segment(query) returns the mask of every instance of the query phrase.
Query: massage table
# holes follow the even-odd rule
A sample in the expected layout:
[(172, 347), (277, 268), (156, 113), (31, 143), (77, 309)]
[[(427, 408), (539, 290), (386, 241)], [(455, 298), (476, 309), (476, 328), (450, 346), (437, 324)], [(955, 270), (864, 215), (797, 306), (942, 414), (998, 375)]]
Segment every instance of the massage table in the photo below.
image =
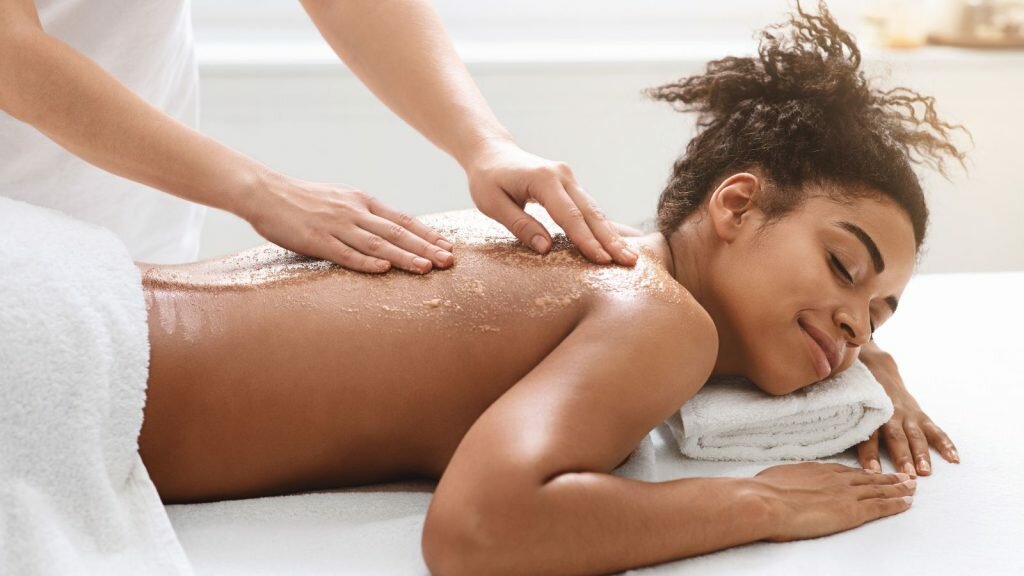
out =
[[(926, 413), (949, 434), (960, 452), (961, 464), (951, 464), (932, 451), (933, 474), (919, 477), (914, 503), (906, 512), (867, 523), (851, 530), (815, 539), (781, 543), (760, 542), (625, 572), (640, 574), (732, 575), (863, 574), (1024, 574), (1024, 491), (1017, 485), (1024, 477), (1024, 434), (1019, 411), (1024, 405), (1024, 371), (1015, 366), (1024, 338), (1024, 272), (917, 275), (911, 281), (901, 299), (898, 313), (876, 334), (876, 341), (896, 358), (903, 379)], [(421, 532), (434, 485), (429, 482), (404, 482), (265, 498), (166, 507), (168, 515), (197, 576), (369, 574), (428, 574), (420, 549)], [(653, 481), (712, 476), (750, 477), (766, 467), (787, 462), (719, 462), (692, 460), (681, 455), (665, 423), (649, 433), (654, 455)], [(858, 467), (855, 448), (822, 460)], [(894, 472), (884, 445), (881, 451), (883, 472)]]

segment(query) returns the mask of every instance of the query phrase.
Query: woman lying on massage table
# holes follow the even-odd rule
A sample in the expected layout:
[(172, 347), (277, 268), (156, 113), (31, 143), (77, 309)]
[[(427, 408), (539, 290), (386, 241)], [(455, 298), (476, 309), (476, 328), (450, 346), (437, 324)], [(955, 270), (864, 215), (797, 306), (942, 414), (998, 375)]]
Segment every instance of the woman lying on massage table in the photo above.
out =
[[(657, 563), (763, 539), (781, 541), (831, 534), (907, 509), (916, 485), (905, 474), (879, 474), (831, 463), (810, 462), (769, 467), (752, 478), (689, 478), (650, 484), (609, 475), (649, 433), (691, 398), (712, 374), (741, 374), (770, 394), (783, 395), (846, 369), (894, 311), (912, 273), (926, 227), (927, 208), (907, 153), (911, 147), (935, 160), (946, 152), (963, 161), (926, 98), (904, 89), (886, 94), (864, 84), (858, 49), (822, 7), (821, 18), (799, 12), (786, 39), (763, 36), (759, 58), (727, 58), (710, 63), (705, 74), (649, 90), (649, 96), (702, 111), (701, 130), (678, 161), (658, 204), (658, 232), (627, 239), (641, 257), (634, 268), (592, 265), (560, 235), (550, 253), (539, 256), (477, 212), (448, 213), (423, 219), (455, 243), (456, 265), (423, 276), (397, 271), (376, 275), (353, 272), (269, 245), (218, 260), (179, 266), (142, 266), (149, 313), (151, 365), (139, 453), (165, 502), (189, 502), (260, 496), (415, 478), (439, 479), (426, 517), (422, 542), (425, 563), (437, 573), (551, 572), (606, 573)], [(926, 458), (929, 441), (953, 461), (952, 443), (908, 397), (897, 409), (925, 436), (910, 439), (914, 453)], [(913, 102), (927, 106), (925, 121), (903, 113)], [(898, 379), (891, 361), (872, 365)], [(865, 467), (876, 446), (860, 453)]]

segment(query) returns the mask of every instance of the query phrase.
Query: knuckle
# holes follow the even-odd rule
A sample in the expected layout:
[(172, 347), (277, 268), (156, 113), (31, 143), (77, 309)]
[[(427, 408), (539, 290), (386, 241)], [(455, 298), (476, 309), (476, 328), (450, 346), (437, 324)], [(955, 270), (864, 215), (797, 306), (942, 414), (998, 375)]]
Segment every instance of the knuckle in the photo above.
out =
[(919, 428), (915, 427), (908, 427), (905, 432), (908, 438), (915, 439), (921, 439), (924, 437), (922, 432)]
[(400, 212), (396, 216), (397, 220), (396, 221), (403, 229), (407, 229), (412, 227), (416, 223), (415, 218), (408, 214)]
[(380, 251), (384, 244), (384, 240), (380, 236), (374, 235), (370, 235), (367, 241), (367, 248), (370, 253), (375, 253)]
[(519, 238), (531, 222), (530, 218), (526, 216), (521, 216), (515, 219), (510, 227), (510, 231)]
[(403, 225), (398, 223), (394, 223), (388, 226), (388, 238), (393, 241), (397, 241), (401, 239), (408, 233), (407, 228)]
[(355, 251), (346, 245), (341, 245), (336, 249), (334, 253), (339, 262), (343, 263), (346, 265), (351, 265), (355, 264)]
[(904, 435), (901, 429), (897, 427), (886, 427), (884, 430), (884, 436), (887, 440), (891, 440), (893, 441), (903, 439)]
[(584, 221), (584, 216), (582, 212), (576, 205), (570, 207), (567, 211), (566, 216), (569, 220), (576, 221)]

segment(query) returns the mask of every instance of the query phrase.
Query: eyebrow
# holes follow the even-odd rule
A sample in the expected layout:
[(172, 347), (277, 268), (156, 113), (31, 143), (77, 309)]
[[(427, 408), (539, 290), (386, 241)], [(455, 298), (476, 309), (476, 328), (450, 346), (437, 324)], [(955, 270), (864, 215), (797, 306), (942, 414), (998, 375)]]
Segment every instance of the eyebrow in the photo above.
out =
[[(876, 274), (883, 272), (885, 268), (885, 262), (878, 247), (871, 237), (860, 227), (852, 222), (844, 221), (837, 221), (835, 225), (851, 233), (858, 238), (867, 250), (871, 258)], [(898, 300), (892, 296), (887, 296), (884, 300), (889, 306), (893, 314), (895, 313), (898, 306)]]

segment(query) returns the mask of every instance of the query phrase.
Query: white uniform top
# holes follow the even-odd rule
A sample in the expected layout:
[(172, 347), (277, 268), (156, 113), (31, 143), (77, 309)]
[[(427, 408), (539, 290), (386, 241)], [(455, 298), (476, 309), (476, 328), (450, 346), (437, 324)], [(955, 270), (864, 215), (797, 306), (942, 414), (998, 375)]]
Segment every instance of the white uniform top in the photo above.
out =
[[(199, 236), (207, 208), (103, 171), (67, 151), (30, 126), (0, 111), (0, 195), (64, 211), (72, 216), (110, 228), (126, 243), (134, 260), (152, 263), (179, 263), (197, 259)], [(198, 74), (194, 51), (189, 0), (35, 0), (44, 30), (87, 56), (152, 105), (191, 127), (198, 126)]]

